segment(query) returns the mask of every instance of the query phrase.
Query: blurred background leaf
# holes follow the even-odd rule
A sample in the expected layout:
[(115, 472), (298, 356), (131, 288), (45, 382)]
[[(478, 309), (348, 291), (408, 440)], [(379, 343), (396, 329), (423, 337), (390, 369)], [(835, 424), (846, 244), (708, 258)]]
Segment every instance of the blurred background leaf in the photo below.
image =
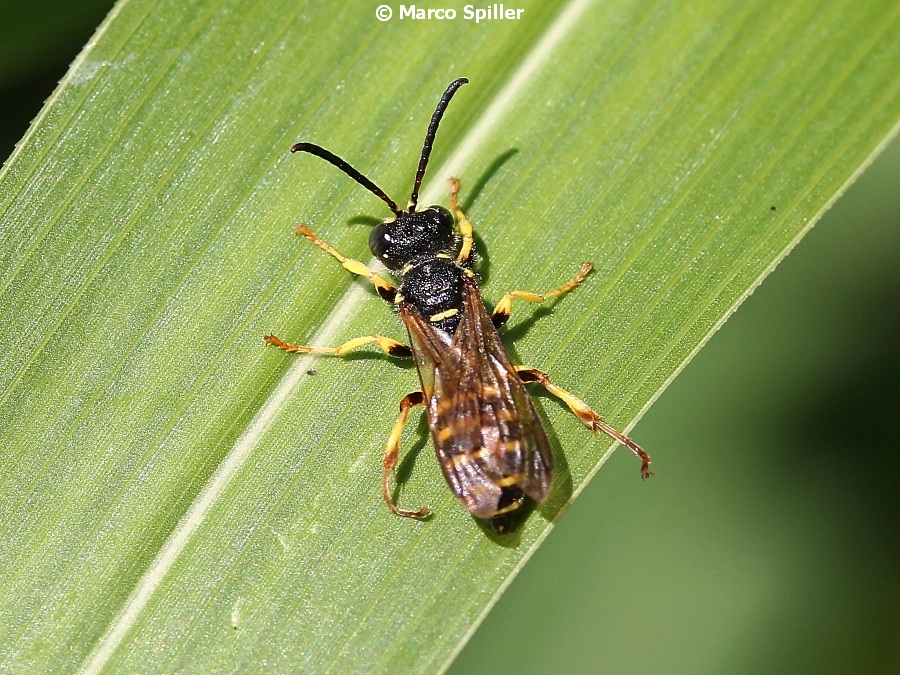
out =
[[(845, 672), (861, 662), (876, 671), (897, 665), (891, 641), (870, 630), (873, 620), (887, 638), (896, 633), (896, 540), (883, 536), (895, 519), (896, 499), (885, 479), (894, 460), (889, 452), (892, 424), (896, 424), (896, 373), (890, 358), (880, 358), (880, 335), (886, 344), (892, 334), (895, 313), (883, 311), (896, 298), (896, 209), (893, 192), (882, 185), (897, 185), (896, 152), (886, 155), (872, 179), (870, 194), (883, 206), (880, 228), (876, 214), (862, 225), (864, 211), (871, 198), (853, 196), (852, 229), (807, 254), (806, 273), (791, 274), (793, 259), (749, 303), (641, 424), (640, 438), (649, 447), (663, 451), (655, 455), (660, 474), (665, 465), (665, 479), (657, 478), (641, 490), (635, 479), (634, 459), (621, 453), (603, 474), (604, 488), (588, 490), (575, 512), (561, 522), (560, 533), (552, 538), (461, 657), (457, 667), (462, 671), (514, 669), (529, 673), (562, 667), (589, 672), (601, 667), (613, 671), (758, 671), (779, 669)], [(200, 538), (202, 541), (169, 571), (170, 578), (178, 578), (184, 602), (181, 607), (171, 586), (144, 615), (149, 617), (113, 662), (132, 671), (134, 668), (169, 669), (173, 667), (233, 667), (238, 663), (298, 663), (307, 656), (284, 646), (311, 632), (301, 617), (314, 616), (305, 601), (297, 602), (317, 572), (302, 569), (302, 560), (322, 560), (311, 554), (292, 555), (292, 546), (307, 546), (320, 522), (304, 518), (302, 502), (287, 500), (259, 518), (241, 518), (239, 506), (264, 511), (271, 499), (232, 496), (235, 505), (219, 512), (220, 531)], [(216, 410), (201, 406), (194, 419), (189, 414), (165, 433), (179, 435), (178, 426), (190, 426), (207, 414), (215, 419), (233, 419), (233, 428), (212, 432), (220, 434), (198, 453), (199, 465), (185, 466), (167, 483), (154, 474), (154, 463), (172, 461), (164, 473), (191, 457), (179, 458), (179, 451), (140, 457), (141, 446), (149, 450), (143, 439), (106, 438), (98, 445), (105, 452), (126, 452), (119, 471), (126, 489), (134, 478), (127, 473), (142, 466), (136, 478), (149, 484), (155, 498), (167, 492), (175, 499), (163, 505), (166, 511), (154, 515), (155, 506), (143, 512), (138, 508), (134, 527), (148, 527), (145, 543), (138, 551), (133, 548), (134, 533), (116, 518), (101, 520), (104, 529), (115, 523), (123, 546), (109, 548), (107, 557), (84, 549), (85, 542), (95, 542), (77, 528), (18, 530), (19, 541), (42, 531), (51, 547), (37, 555), (29, 563), (52, 572), (50, 576), (25, 576), (33, 584), (55, 581), (58, 585), (24, 592), (15, 607), (15, 598), (2, 608), (6, 633), (0, 632), (0, 639), (18, 639), (17, 650), (5, 650), (10, 663), (48, 666), (75, 664), (85, 655), (84, 648), (91, 645), (222, 458), (241, 426), (246, 425), (269, 391), (264, 386), (256, 396), (237, 395), (237, 399)], [(274, 322), (263, 329), (289, 325), (291, 330), (308, 330), (318, 316), (321, 321), (346, 285), (335, 270), (322, 276), (310, 276), (306, 288), (329, 288), (312, 306), (310, 298), (297, 293), (286, 310), (276, 304), (285, 300), (272, 292), (295, 293), (295, 276), (302, 260), (302, 270), (317, 269), (321, 261), (296, 249), (299, 243), (284, 235), (289, 230), (256, 224), (222, 243), (217, 229), (227, 219), (229, 206), (210, 193), (194, 205), (179, 196), (192, 174), (174, 170), (168, 188), (148, 195), (152, 199), (174, 196), (174, 207), (183, 207), (187, 213), (174, 216), (159, 205), (144, 206), (140, 227), (171, 227), (174, 235), (144, 240), (128, 235), (115, 235), (115, 226), (107, 236), (120, 236), (120, 245), (146, 256), (147, 246), (162, 242), (175, 257), (228, 248), (243, 238), (265, 235), (279, 240), (260, 257), (266, 263), (260, 269), (287, 280), (287, 291), (253, 278), (241, 282), (242, 288), (221, 283), (223, 305), (233, 303), (240, 293), (262, 292), (262, 305)], [(17, 14), (12, 21), (0, 22), (5, 27), (11, 26), (0, 50), (2, 83), (10, 94), (3, 99), (19, 103), (5, 112), (4, 139), (16, 140), (51, 88), (44, 89), (65, 71), (65, 63), (73, 56), (67, 45), (79, 45), (90, 32), (74, 37), (105, 10), (88, 4), (70, 10), (65, 4), (56, 11), (48, 3), (3, 9)], [(433, 616), (440, 602), (432, 606), (428, 620), (437, 622), (405, 642), (401, 635), (397, 652), (389, 655), (363, 650), (358, 636), (373, 628), (386, 629), (385, 623), (371, 625), (373, 615), (409, 612), (418, 623), (430, 612), (416, 605), (422, 598), (409, 597), (408, 588), (428, 588), (430, 561), (421, 565), (424, 576), (410, 581), (391, 580), (397, 588), (377, 602), (374, 613), (363, 619), (349, 612), (347, 619), (354, 622), (356, 634), (348, 626), (316, 628), (311, 642), (341, 637), (347, 641), (343, 650), (333, 649), (334, 664), (377, 663), (408, 666), (438, 663), (459, 637), (452, 629), (438, 639), (434, 632), (451, 620), (441, 609), (441, 619)], [(280, 157), (285, 141), (299, 139), (297, 127), (277, 128), (291, 117), (287, 100), (295, 97), (273, 98), (270, 84), (256, 84), (264, 102), (272, 108), (271, 119), (258, 119), (259, 135), (248, 134), (241, 142), (253, 148), (276, 136), (281, 145), (272, 150), (263, 171), (272, 171), (273, 186), (290, 194), (276, 208), (263, 209), (256, 205), (242, 213), (238, 221), (264, 218), (281, 207), (292, 215), (333, 221), (356, 213), (372, 213), (371, 202), (348, 189), (347, 192), (333, 192), (339, 179), (325, 170), (317, 174), (327, 187), (308, 190), (299, 197), (290, 195), (304, 182), (294, 172), (286, 185), (280, 175), (290, 171)], [(361, 130), (358, 114), (346, 116), (346, 96), (329, 102), (325, 120), (315, 125), (321, 142), (322, 135), (343, 141), (332, 148), (349, 156), (351, 152), (371, 153), (369, 166), (378, 166), (377, 179), (385, 173), (395, 178), (387, 185), (390, 193), (403, 190), (408, 180), (406, 136), (411, 127), (417, 143), (424, 109), (433, 106), (434, 92), (424, 82), (413, 103), (403, 99), (391, 107), (396, 119), (398, 110), (411, 109), (398, 117), (405, 121), (402, 130), (382, 129), (376, 120), (371, 131)], [(484, 194), (474, 203), (487, 225), (479, 230), (497, 264), (485, 268), (494, 290), (511, 284), (524, 285), (522, 266), (528, 266), (529, 257), (514, 265), (496, 240), (501, 227), (495, 223), (516, 210), (508, 199), (517, 199), (528, 186), (540, 185), (535, 173), (552, 170), (551, 160), (535, 157), (535, 146), (524, 138), (529, 155), (513, 161), (514, 168), (487, 181)], [(603, 32), (610, 30), (608, 23), (637, 26), (637, 32), (657, 45), (676, 47), (690, 28), (705, 27), (712, 33), (728, 24), (729, 11), (715, 15), (724, 24), (718, 26), (697, 7), (667, 14), (611, 13), (603, 17)], [(365, 73), (403, 72), (406, 67), (406, 81), (421, 81), (418, 69), (409, 70), (397, 41), (373, 38), (397, 26), (378, 26), (358, 11), (348, 10), (337, 17), (351, 34), (373, 37), (357, 45), (360, 50), (383, 50), (384, 43), (397, 47), (398, 60), (381, 55), (355, 75), (345, 77), (355, 99), (373, 101), (360, 82), (366, 80)], [(177, 74), (161, 76), (165, 85), (132, 121), (132, 124), (158, 126), (161, 119), (153, 116), (164, 100), (172, 104), (170, 96), (190, 88), (187, 78), (177, 79), (179, 66), (192, 73), (182, 62), (185, 58), (214, 59), (212, 43), (203, 39), (203, 30), (193, 33), (201, 49), (175, 54), (149, 39), (145, 48), (161, 47), (147, 54), (160, 60), (138, 69), (148, 75), (166, 72), (167, 67)], [(31, 377), (50, 392), (45, 399), (78, 410), (89, 410), (93, 416), (144, 404), (130, 399), (139, 389), (117, 394), (115, 391), (92, 395), (99, 398), (84, 400), (61, 385), (66, 375), (57, 366), (32, 368)], [(173, 135), (161, 147), (142, 150), (133, 156), (151, 160), (132, 175), (120, 178), (118, 189), (123, 195), (134, 191), (128, 186), (142, 177), (155, 182), (154, 173), (184, 157), (184, 147), (192, 159), (207, 162), (203, 170), (212, 174), (211, 161), (220, 155), (206, 156), (188, 139)], [(810, 26), (810, 31), (845, 24), (839, 38), (856, 44), (865, 22), (861, 17), (872, 16), (874, 6), (843, 17), (834, 7), (807, 21), (802, 10), (779, 17), (779, 30)], [(373, 544), (381, 538), (410, 553), (417, 545), (418, 532), (403, 540), (395, 534), (402, 525), (384, 527), (375, 491), (366, 488), (370, 485), (372, 471), (359, 476), (360, 503), (370, 505), (362, 514), (364, 522), (378, 524), (368, 532)], [(502, 560), (492, 573), (498, 580), (509, 574), (511, 562), (520, 558), (519, 552), (497, 552), (467, 519), (451, 514), (451, 500), (439, 502), (454, 531), (476, 535), (465, 540), (476, 560), (479, 554)], [(126, 307), (93, 307), (86, 313), (88, 334), (108, 335), (120, 312), (136, 324), (152, 326), (153, 312), (168, 311), (165, 304), (141, 312)], [(543, 358), (537, 345), (562, 331), (558, 322), (577, 317), (585, 299), (561, 305), (555, 315), (529, 329), (523, 350), (529, 359)], [(774, 29), (773, 15), (760, 13), (757, 7), (735, 12), (734, 26), (756, 22), (764, 28), (736, 33), (739, 47), (765, 50), (761, 37), (771, 38), (765, 27)], [(520, 52), (507, 55), (507, 67), (525, 52), (555, 13), (551, 4), (529, 9), (538, 19), (516, 27)], [(198, 84), (197, 99), (183, 100), (184, 113), (170, 109), (169, 118), (186, 121), (185, 132), (191, 127), (190, 115), (199, 100), (221, 106), (209, 114), (221, 122), (246, 109), (244, 101), (231, 101), (235, 110), (224, 108)], [(66, 509), (46, 510), (46, 499), (60, 499), (63, 495), (40, 491), (67, 482), (45, 477), (43, 482), (28, 486), (36, 491), (24, 501), (18, 495), (20, 509), (66, 516)], [(503, 46), (502, 34), (484, 30), (480, 34), (449, 27), (458, 44), (464, 43), (473, 54), (489, 53), (491, 41)], [(581, 432), (541, 398), (549, 418), (560, 420), (564, 428), (557, 432), (570, 462), (586, 449), (572, 440)], [(379, 386), (386, 370), (377, 360), (362, 359), (352, 363), (363, 391)], [(256, 464), (283, 461), (286, 470), (280, 473), (289, 479), (292, 476), (291, 457), (299, 448), (290, 446), (289, 423), (274, 443), (283, 447), (285, 455), (253, 455)], [(456, 118), (449, 117), (442, 134), (452, 140), (477, 119), (479, 104), (461, 105)], [(339, 562), (348, 570), (346, 598), (365, 596), (368, 590), (352, 586), (367, 575), (372, 579), (383, 579), (372, 569), (352, 561)], [(329, 457), (334, 474), (339, 475), (362, 462), (377, 469), (377, 453), (353, 449), (352, 457)], [(235, 372), (223, 368), (201, 372), (196, 380), (187, 374), (189, 386), (227, 391), (221, 386)], [(430, 60), (419, 65), (426, 70), (428, 63), (441, 64), (442, 71), (429, 81), (442, 83), (449, 78), (445, 73), (462, 73), (454, 59), (435, 47), (428, 52)], [(146, 20), (136, 21), (141, 10), (160, 18), (163, 8), (130, 2), (131, 25), (121, 19), (118, 25), (152, 37), (153, 31), (145, 31)], [(213, 24), (220, 18), (196, 6), (183, 14), (180, 31)], [(376, 299), (367, 298), (362, 315), (347, 331), (370, 331), (379, 319)], [(566, 148), (566, 141), (551, 136), (548, 152), (577, 158), (580, 150), (589, 156), (598, 153), (583, 138), (581, 148)], [(92, 587), (106, 588), (97, 595), (99, 616), (78, 615), (79, 597)], [(464, 65), (465, 75), (477, 75), (490, 91), (492, 82), (501, 83), (505, 70)], [(416, 489), (416, 477), (404, 492), (411, 499), (432, 499), (438, 486), (433, 470), (426, 481), (428, 489)], [(608, 194), (599, 209), (609, 208), (615, 215), (603, 214), (604, 228), (608, 220), (637, 218)], [(121, 509), (124, 502), (85, 502), (81, 492), (81, 512), (89, 518), (103, 515), (105, 508)], [(213, 307), (210, 313), (223, 315), (224, 324), (207, 337), (228, 339), (229, 322), (246, 317), (240, 310), (229, 319), (221, 308)], [(798, 67), (812, 72), (828, 61), (815, 61), (814, 51), (792, 53)], [(869, 45), (891, 42), (884, 35), (896, 34), (896, 13), (883, 20), (881, 33), (872, 36)], [(54, 442), (59, 449), (72, 449), (73, 438), (46, 436), (41, 452), (54, 454)], [(433, 39), (447, 39), (446, 27), (415, 30), (415, 38), (431, 45)], [(621, 400), (617, 395), (628, 390), (621, 384), (605, 387), (593, 383), (589, 390), (607, 396), (599, 400)], [(621, 110), (638, 110), (642, 105), (634, 100), (623, 102), (621, 110), (614, 105), (596, 113), (620, 120)], [(99, 265), (99, 285), (116, 267), (114, 263), (87, 257), (80, 264)], [(825, 290), (804, 292), (806, 280), (827, 269)], [(463, 611), (464, 616), (478, 616), (478, 607), (488, 602), (482, 591), (468, 595), (472, 604)], [(569, 373), (565, 381), (577, 382), (579, 369), (561, 359), (553, 372)], [(647, 163), (640, 152), (626, 142), (615, 155)], [(517, 144), (501, 138), (495, 149), (488, 148), (480, 157), (503, 158), (499, 152)], [(382, 419), (370, 422), (375, 434), (360, 445), (378, 447)], [(362, 545), (355, 553), (389, 563), (390, 557)], [(784, 176), (784, 185), (769, 186), (787, 196), (794, 178), (802, 181), (802, 173)], [(279, 21), (269, 17), (271, 29), (251, 23), (260, 34), (279, 35)], [(244, 335), (260, 331), (238, 323), (241, 354), (247, 354)], [(619, 408), (620, 419), (627, 419), (626, 412), (636, 410), (643, 393)], [(344, 241), (364, 243), (359, 227), (348, 227)], [(555, 222), (558, 215), (544, 215), (526, 202), (520, 211)], [(366, 396), (361, 393), (346, 406), (349, 411), (366, 408)], [(896, 105), (872, 113), (884, 120), (896, 119)], [(281, 360), (268, 356), (269, 387), (274, 387), (278, 370), (270, 366)], [(92, 362), (101, 376), (108, 367), (123, 367), (100, 358)], [(86, 241), (76, 228), (63, 246), (76, 246)], [(635, 73), (619, 61), (620, 74), (615, 68), (603, 76), (615, 81), (621, 73)], [(300, 77), (315, 92), (315, 74), (302, 68)], [(43, 626), (38, 639), (23, 640), (21, 631)], [(274, 492), (302, 492), (297, 483), (284, 482)], [(387, 385), (388, 396), (396, 398), (409, 383)], [(541, 522), (531, 523), (523, 536), (526, 543), (535, 537)], [(152, 649), (165, 645), (168, 660), (149, 658)], [(236, 161), (259, 162), (258, 152), (244, 157), (235, 145)], [(577, 484), (594, 459), (573, 468)], [(824, 194), (840, 172), (822, 174)], [(561, 272), (574, 251), (560, 253), (560, 262), (552, 268)], [(85, 576), (82, 586), (65, 586), (70, 574)], [(337, 366), (327, 381), (347, 377), (350, 371)], [(172, 286), (168, 291), (175, 300), (187, 293), (184, 286)], [(49, 285), (51, 294), (66, 286), (65, 275)], [(354, 417), (346, 417), (350, 426), (334, 433), (346, 437), (353, 432)], [(316, 205), (338, 202), (340, 210), (316, 211)], [(274, 645), (260, 645), (259, 634), (276, 635)], [(246, 72), (259, 75), (259, 61), (246, 61)], [(373, 160), (388, 151), (401, 150), (386, 163)], [(304, 45), (320, 55), (327, 47), (314, 41)], [(896, 81), (882, 99), (896, 103)], [(578, 82), (578, 64), (572, 65), (567, 75), (572, 83)], [(892, 62), (885, 52), (872, 49), (876, 61)], [(252, 43), (250, 35), (236, 35), (235, 46)], [(226, 577), (210, 576), (210, 570), (231, 567)], [(7, 336), (17, 327), (9, 325), (12, 308), (5, 308)], [(637, 71), (649, 77), (659, 76), (652, 65)], [(247, 494), (255, 483), (246, 479), (237, 491)], [(731, 61), (723, 58), (718, 65), (724, 79)], [(153, 277), (147, 270), (134, 274), (134, 282)], [(113, 393), (113, 406), (102, 408), (102, 397)], [(236, 357), (235, 363), (252, 361), (255, 369), (260, 358)], [(246, 307), (260, 308), (258, 297), (248, 297)], [(554, 341), (552, 347), (577, 339), (569, 335)], [(353, 195), (353, 207), (333, 195)], [(214, 601), (199, 607), (195, 602), (208, 594)], [(702, 148), (703, 142), (688, 136), (681, 140)], [(33, 605), (34, 600), (55, 598), (45, 607)], [(86, 157), (102, 158), (91, 147), (83, 150)], [(396, 82), (396, 76), (374, 83), (376, 87)], [(202, 212), (210, 222), (199, 227), (195, 223)], [(323, 423), (330, 415), (304, 413)], [(342, 543), (337, 550), (341, 556), (354, 549)], [(242, 174), (231, 165), (224, 167), (234, 178)], [(248, 383), (229, 384), (232, 395)], [(360, 139), (374, 137), (380, 151)], [(210, 586), (192, 588), (197, 576)], [(57, 104), (75, 111), (86, 104)], [(22, 622), (23, 611), (30, 612), (32, 625)], [(104, 182), (116, 177), (93, 170)], [(663, 176), (648, 175), (648, 184), (654, 180), (664, 184)], [(672, 166), (670, 158), (660, 157), (660, 167)], [(213, 129), (213, 136), (228, 135), (225, 128)], [(161, 329), (172, 329), (172, 317), (167, 317)], [(809, 328), (793, 322), (809, 316)], [(245, 174), (248, 181), (261, 181), (259, 174)], [(333, 366), (317, 363), (324, 376)], [(683, 33), (662, 31), (667, 26), (677, 26)], [(651, 212), (656, 208), (646, 191), (647, 207)], [(62, 53), (63, 61), (54, 64), (50, 56)], [(313, 402), (327, 409), (327, 396)], [(74, 562), (68, 570), (58, 568), (67, 559)], [(120, 157), (130, 157), (127, 139)], [(270, 548), (275, 545), (285, 553), (284, 560)], [(403, 566), (404, 571), (415, 570), (415, 560)], [(335, 598), (319, 597), (319, 603), (335, 603)], [(678, 141), (668, 146), (677, 159)], [(702, 219), (704, 211), (701, 205), (692, 212)], [(702, 45), (704, 31), (692, 31)], [(631, 83), (635, 92), (642, 91), (642, 82)], [(190, 335), (200, 340), (207, 327)], [(220, 71), (211, 65), (205, 67), (215, 77)], [(116, 460), (98, 465), (109, 471)], [(631, 183), (637, 195), (647, 188)], [(456, 577), (447, 577), (444, 583), (456, 586)], [(126, 554), (118, 562), (113, 555), (117, 550)], [(361, 649), (362, 656), (347, 653), (351, 648)], [(703, 107), (695, 107), (697, 115), (709, 114)], [(338, 612), (322, 613), (332, 622)], [(810, 162), (827, 158), (810, 153)], [(391, 327), (389, 315), (378, 325)], [(858, 103), (861, 112), (869, 102), (865, 98)], [(96, 62), (100, 71), (112, 61)], [(581, 106), (578, 116), (592, 118)], [(566, 79), (560, 75), (560, 91), (565, 89)], [(90, 488), (82, 473), (81, 489)], [(873, 298), (873, 304), (862, 303), (860, 297)], [(748, 98), (759, 81), (747, 87)], [(644, 119), (632, 130), (639, 135)], [(613, 317), (611, 325), (628, 325)], [(717, 91), (729, 91), (729, 84), (720, 85)], [(782, 277), (781, 300), (776, 282)], [(343, 132), (337, 120), (347, 118)], [(61, 123), (52, 119), (44, 130)], [(834, 219), (842, 212), (838, 208), (829, 215)], [(174, 421), (184, 410), (173, 409)], [(197, 350), (192, 358), (202, 358), (203, 350)], [(108, 430), (120, 434), (127, 426)], [(324, 662), (314, 660), (306, 664), (322, 666)], [(159, 82), (144, 82), (147, 87), (159, 86)], [(232, 198), (242, 195), (232, 186)], [(111, 486), (117, 475), (105, 477)], [(692, 210), (684, 207), (674, 218)], [(553, 244), (557, 250), (564, 251), (558, 240)], [(221, 25), (240, 25), (227, 19)], [(689, 153), (683, 170), (689, 172)], [(122, 211), (121, 223), (131, 217)], [(284, 323), (289, 315), (302, 317)], [(528, 279), (536, 280), (541, 274), (529, 274)], [(311, 21), (308, 14), (301, 15), (301, 21)], [(805, 207), (814, 211), (815, 199)], [(860, 236), (863, 226), (871, 236)], [(260, 610), (258, 602), (272, 603)], [(251, 8), (244, 19), (255, 17)], [(410, 381), (408, 372), (398, 379)], [(732, 76), (739, 85), (741, 73)], [(734, 55), (739, 63), (746, 54)], [(239, 58), (227, 67), (242, 64)], [(573, 92), (583, 85), (569, 85)], [(103, 326), (103, 312), (110, 312)], [(846, 413), (848, 398), (852, 417)], [(692, 68), (689, 58), (682, 66)], [(416, 462), (420, 472), (425, 461)], [(133, 368), (135, 360), (123, 362)], [(176, 149), (167, 153), (165, 144)], [(824, 637), (829, 648), (821, 648)], [(363, 528), (356, 529), (365, 540)], [(385, 424), (392, 413), (385, 412)], [(53, 296), (46, 297), (52, 308)], [(393, 409), (392, 401), (383, 410)], [(496, 70), (494, 79), (487, 71)]]
[(28, 125), (65, 73), (75, 56), (85, 44), (112, 6), (111, 0), (87, 0), (71, 3), (54, 0), (35, 0), (31, 2), (12, 1), (0, 4), (0, 89), (3, 95), (0, 99), (0, 152), (4, 159), (23, 135)]

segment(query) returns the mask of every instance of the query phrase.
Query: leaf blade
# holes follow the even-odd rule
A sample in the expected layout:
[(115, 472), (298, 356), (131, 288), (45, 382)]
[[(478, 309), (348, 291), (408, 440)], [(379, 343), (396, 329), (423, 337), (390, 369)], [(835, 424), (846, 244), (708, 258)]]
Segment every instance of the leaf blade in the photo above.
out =
[[(412, 150), (435, 95), (460, 70), (488, 89), (511, 78), (547, 27), (534, 19), (523, 44), (509, 25), (473, 37), (454, 24), (405, 35), (400, 24), (378, 27), (349, 9), (337, 16), (305, 7), (291, 23), (275, 20), (262, 4), (226, 17), (210, 3), (171, 15), (165, 4), (127, 3), (83, 63), (109, 73), (73, 83), (3, 176), (5, 218), (36, 254), (10, 264), (4, 303), (29, 329), (3, 334), (10, 373), (4, 414), (21, 434), (16, 472), (5, 473), (4, 494), (29, 469), (35, 491), (16, 505), (39, 504), (34, 520), (22, 519), (9, 528), (17, 537), (3, 567), (19, 552), (26, 562), (10, 583), (44, 577), (56, 584), (14, 608), (10, 635), (21, 640), (28, 614), (42, 598), (44, 635), (66, 635), (56, 646), (76, 664), (93, 650), (138, 583), (282, 378), (286, 357), (259, 349), (259, 336), (271, 329), (307, 337), (326, 324), (350, 283), (344, 273), (289, 236), (289, 214), (306, 218), (342, 252), (363, 258), (365, 236), (332, 222), (372, 208), (372, 198), (337, 180), (331, 167), (289, 164), (283, 152), (295, 139), (343, 139), (337, 153), (361, 152), (390, 194), (407, 188)], [(896, 12), (861, 43), (854, 32), (875, 25), (874, 10), (852, 22), (838, 4), (820, 14), (807, 3), (786, 17), (758, 4), (734, 12), (708, 4), (657, 12), (622, 3), (615, 21), (594, 5), (535, 77), (524, 84), (511, 110), (466, 165), (488, 167), (512, 148), (521, 150), (489, 177), (469, 210), (488, 247), (486, 295), (511, 287), (549, 287), (569, 274), (552, 260), (601, 262), (594, 296), (581, 289), (555, 307), (553, 320), (531, 324), (514, 354), (537, 360), (542, 343), (558, 346), (537, 364), (624, 423), (631, 421), (798, 234), (897, 121), (897, 83), (864, 55), (896, 53)], [(303, 378), (186, 541), (170, 560), (106, 664), (129, 670), (270, 663), (306, 667), (438, 669), (549, 529), (537, 513), (522, 530), (518, 547), (498, 548), (454, 504), (436, 469), (421, 457), (401, 499), (438, 507), (439, 518), (426, 525), (392, 520), (377, 500), (377, 452), (396, 400), (416, 384), (412, 373), (388, 383), (383, 358), (316, 364), (319, 375)], [(561, 509), (605, 459), (609, 444), (590, 442), (556, 404), (539, 399), (566, 457), (553, 509)], [(490, 98), (461, 94), (442, 126), (434, 161), (438, 167), (490, 107)], [(400, 335), (370, 293), (353, 291), (359, 315), (338, 318), (334, 339), (375, 332)], [(678, 88), (705, 92), (719, 137), (704, 142), (701, 125), (684, 123), (695, 103)], [(819, 98), (794, 116), (790, 103), (808, 94), (786, 63), (793, 57), (810, 64)], [(76, 123), (79, 113), (101, 119), (117, 108), (130, 113), (111, 136)], [(398, 91), (416, 91), (410, 100), (385, 99), (372, 79), (378, 71), (393, 73)], [(790, 146), (768, 128), (765, 102), (802, 141)], [(597, 174), (608, 177), (601, 228), (591, 224)], [(309, 96), (297, 98), (280, 90), (299, 62)], [(868, 64), (867, 97), (843, 91), (849, 77)], [(25, 228), (46, 186), (53, 186), (37, 234)], [(610, 63), (613, 76), (581, 89), (595, 71), (592, 59)], [(66, 138), (78, 139), (86, 157), (47, 150)], [(410, 72), (404, 55), (426, 40), (421, 71)], [(742, 81), (769, 71), (787, 74), (754, 90)], [(767, 182), (744, 185), (728, 168), (757, 171)], [(746, 64), (733, 42), (759, 48), (759, 61)], [(760, 192), (784, 196), (788, 206), (771, 213)], [(340, 25), (348, 51), (327, 43), (332, 25)], [(469, 48), (462, 57), (443, 41), (464, 35)], [(405, 613), (394, 609), (392, 594), (419, 603)], [(365, 62), (381, 39), (397, 50)], [(99, 579), (113, 579), (95, 599), (82, 601)], [(303, 48), (289, 44), (293, 29), (305, 22)], [(759, 138), (782, 150), (761, 161)], [(815, 30), (843, 39), (825, 51)], [(857, 59), (838, 59), (838, 48), (854, 44)], [(775, 159), (792, 154), (788, 182)], [(851, 129), (843, 140), (814, 127)], [(350, 89), (365, 109), (347, 112)], [(52, 409), (57, 417), (43, 421), (29, 410)], [(28, 447), (53, 448), (47, 463)], [(557, 6), (527, 7), (546, 19)], [(565, 223), (559, 228), (523, 227), (530, 222)], [(315, 67), (322, 53), (330, 54), (330, 70)], [(25, 655), (38, 643), (32, 636), (19, 647)], [(861, 98), (868, 104), (863, 112), (846, 103)], [(101, 571), (75, 582), (85, 566)], [(684, 55), (678, 36), (695, 40)], [(695, 227), (698, 213), (717, 224)], [(616, 41), (613, 25), (632, 29)], [(515, 54), (497, 66), (490, 55)], [(86, 112), (89, 99), (108, 107)], [(132, 53), (150, 56), (136, 68)], [(144, 140), (166, 139), (157, 151)], [(811, 151), (827, 140), (825, 156)]]

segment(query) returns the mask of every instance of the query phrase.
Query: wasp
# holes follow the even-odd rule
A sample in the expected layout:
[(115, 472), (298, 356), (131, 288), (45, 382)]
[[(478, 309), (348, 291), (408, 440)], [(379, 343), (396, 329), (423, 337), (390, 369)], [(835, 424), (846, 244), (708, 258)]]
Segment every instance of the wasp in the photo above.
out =
[(382, 298), (393, 305), (408, 331), (409, 346), (380, 334), (353, 339), (337, 347), (313, 347), (290, 344), (271, 334), (265, 336), (265, 342), (287, 352), (341, 355), (371, 344), (393, 357), (414, 358), (421, 387), (400, 400), (400, 415), (389, 434), (383, 458), (382, 492), (384, 501), (395, 515), (421, 519), (429, 515), (430, 508), (402, 509), (394, 502), (392, 481), (398, 461), (401, 435), (412, 408), (423, 405), (441, 470), (454, 494), (474, 517), (485, 520), (499, 534), (515, 527), (517, 512), (528, 497), (539, 505), (549, 496), (552, 487), (553, 459), (548, 438), (525, 385), (538, 382), (567, 405), (588, 429), (604, 432), (633, 451), (642, 460), (641, 476), (649, 477), (650, 456), (633, 441), (607, 424), (587, 404), (551, 381), (547, 374), (531, 367), (512, 364), (497, 329), (509, 320), (514, 299), (536, 304), (564, 294), (581, 284), (593, 268), (586, 262), (571, 280), (552, 291), (541, 293), (518, 290), (508, 291), (490, 314), (486, 309), (473, 270), (474, 257), (473, 226), (458, 204), (459, 180), (450, 179), (450, 204), (454, 214), (438, 204), (418, 210), (418, 194), (441, 119), (452, 97), (468, 80), (461, 77), (447, 86), (430, 120), (407, 209), (401, 209), (375, 183), (330, 151), (309, 142), (296, 143), (290, 151), (310, 153), (332, 164), (387, 204), (394, 215), (372, 229), (368, 244), (375, 257), (401, 282), (397, 287), (360, 261), (343, 256), (303, 224), (296, 231), (342, 264), (345, 269), (370, 281)]

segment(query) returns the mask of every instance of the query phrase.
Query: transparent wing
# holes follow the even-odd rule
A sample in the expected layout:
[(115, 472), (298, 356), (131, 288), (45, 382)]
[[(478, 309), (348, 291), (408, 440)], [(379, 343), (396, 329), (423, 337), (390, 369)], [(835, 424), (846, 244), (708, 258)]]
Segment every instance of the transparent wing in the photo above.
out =
[(509, 360), (501, 340), (484, 306), (474, 280), (468, 279), (464, 283), (461, 321), (453, 338), (436, 329), (410, 304), (400, 303), (400, 314), (407, 327), (426, 401), (427, 416), (437, 456), (446, 479), (454, 492), (473, 515), (480, 518), (492, 518), (517, 505), (522, 493), (541, 503), (551, 490), (552, 457), (547, 438), (531, 399)]

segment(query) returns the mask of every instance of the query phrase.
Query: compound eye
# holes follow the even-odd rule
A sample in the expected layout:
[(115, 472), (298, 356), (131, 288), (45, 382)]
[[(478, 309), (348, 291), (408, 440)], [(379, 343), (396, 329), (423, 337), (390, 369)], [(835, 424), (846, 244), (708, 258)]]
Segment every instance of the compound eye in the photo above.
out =
[(370, 250), (384, 265), (390, 269), (397, 269), (403, 265), (402, 254), (398, 249), (401, 242), (396, 241), (396, 234), (393, 227), (394, 223), (382, 223), (376, 226), (370, 234), (369, 241)]
[(445, 208), (439, 205), (435, 205), (428, 208), (434, 219), (433, 223), (436, 228), (432, 243), (434, 252), (445, 251), (452, 247), (455, 239), (454, 222), (453, 215)]
[(445, 207), (438, 205), (431, 205), (428, 210), (435, 212), (438, 218), (438, 221), (442, 229), (448, 230), (452, 231), (454, 223), (453, 215)]
[(429, 207), (426, 211), (429, 217), (429, 228), (431, 232), (430, 240), (432, 252), (437, 252), (445, 250), (453, 245), (455, 236), (453, 215), (444, 207), (438, 205), (434, 205)]

